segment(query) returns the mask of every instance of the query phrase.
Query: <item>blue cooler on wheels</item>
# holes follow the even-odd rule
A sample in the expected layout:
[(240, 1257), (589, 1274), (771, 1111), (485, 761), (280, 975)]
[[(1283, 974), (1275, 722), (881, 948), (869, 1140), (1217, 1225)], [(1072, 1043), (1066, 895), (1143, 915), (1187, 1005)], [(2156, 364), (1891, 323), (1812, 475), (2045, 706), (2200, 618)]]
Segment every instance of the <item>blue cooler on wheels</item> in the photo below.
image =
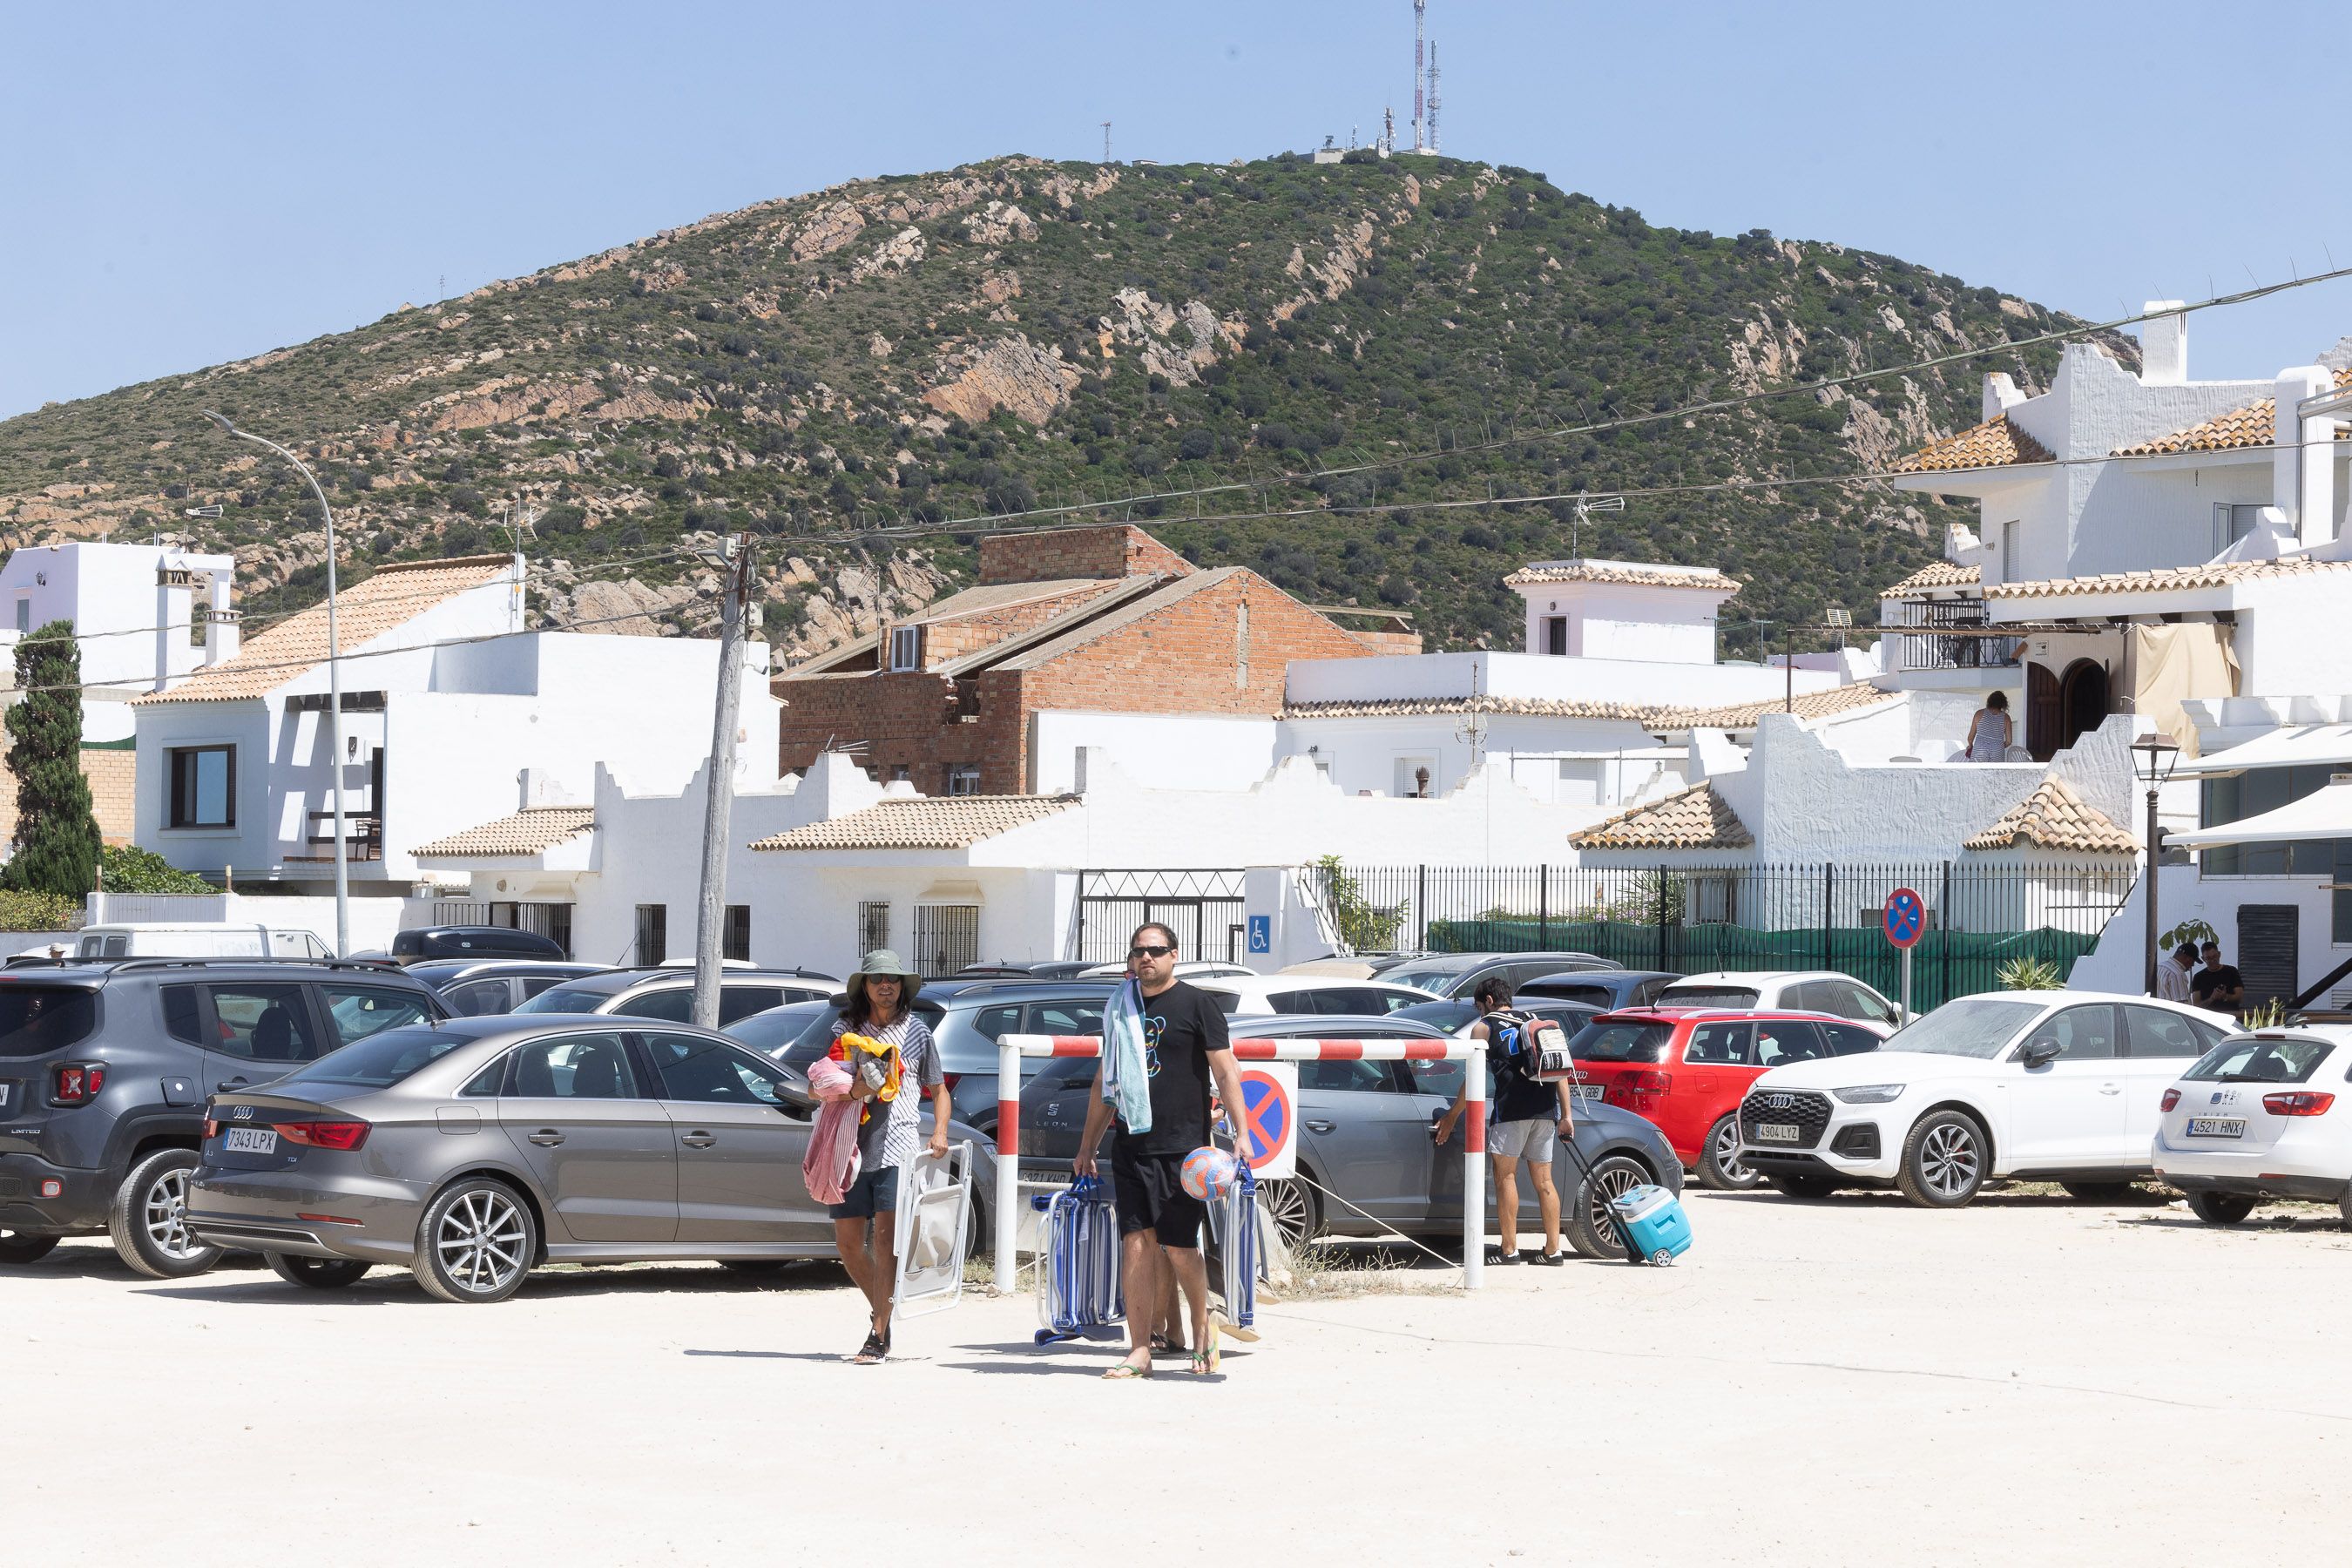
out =
[(1630, 1243), (1630, 1251), (1654, 1264), (1666, 1264), (1690, 1248), (1693, 1240), (1685, 1212), (1676, 1197), (1664, 1189), (1651, 1184), (1633, 1187), (1611, 1201), (1619, 1226)]

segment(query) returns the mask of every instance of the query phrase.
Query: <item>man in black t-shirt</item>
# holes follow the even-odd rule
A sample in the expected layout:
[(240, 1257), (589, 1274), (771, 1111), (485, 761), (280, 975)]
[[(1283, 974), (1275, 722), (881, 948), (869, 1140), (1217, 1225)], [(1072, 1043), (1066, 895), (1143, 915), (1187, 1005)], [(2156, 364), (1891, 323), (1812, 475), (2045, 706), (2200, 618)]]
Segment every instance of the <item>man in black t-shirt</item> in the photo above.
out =
[[(1498, 973), (1479, 981), (1474, 997), (1483, 1015), (1471, 1029), (1472, 1037), (1486, 1041), (1489, 1078), (1487, 1147), (1491, 1162), (1502, 1247), (1486, 1256), (1490, 1265), (1519, 1264), (1517, 1167), (1524, 1163), (1535, 1189), (1546, 1245), (1535, 1261), (1545, 1266), (1562, 1266), (1560, 1197), (1552, 1170), (1559, 1141), (1573, 1136), (1570, 1090), (1567, 1080), (1546, 1083), (1529, 1076), (1530, 1052), (1527, 1034), (1534, 1016), (1513, 1008), (1509, 982)], [(1467, 1073), (1464, 1089), (1432, 1129), (1436, 1142), (1445, 1143), (1466, 1110)]]
[[(1150, 1335), (1171, 1272), (1191, 1308), (1191, 1370), (1199, 1374), (1218, 1371), (1219, 1352), (1209, 1328), (1207, 1268), (1198, 1242), (1207, 1206), (1182, 1189), (1180, 1168), (1191, 1152), (1210, 1144), (1212, 1074), (1227, 1110), (1236, 1116), (1243, 1101), (1224, 1016), (1209, 995), (1174, 979), (1178, 946), (1171, 930), (1156, 922), (1139, 927), (1130, 941), (1129, 963), (1141, 995), (1151, 1127), (1138, 1134), (1120, 1122), (1111, 1149), (1111, 1180), (1123, 1242), (1122, 1277), (1131, 1351), (1108, 1377), (1148, 1377), (1151, 1369)], [(1115, 1113), (1104, 1097), (1100, 1066), (1074, 1168), (1082, 1176), (1097, 1173), (1096, 1148)]]
[(2242, 1010), (2244, 1000), (2243, 980), (2238, 968), (2221, 963), (2221, 952), (2217, 942), (2206, 942), (2201, 950), (2204, 967), (2196, 973), (2190, 984), (2190, 999), (2195, 1005), (2221, 1013), (2233, 1015)]

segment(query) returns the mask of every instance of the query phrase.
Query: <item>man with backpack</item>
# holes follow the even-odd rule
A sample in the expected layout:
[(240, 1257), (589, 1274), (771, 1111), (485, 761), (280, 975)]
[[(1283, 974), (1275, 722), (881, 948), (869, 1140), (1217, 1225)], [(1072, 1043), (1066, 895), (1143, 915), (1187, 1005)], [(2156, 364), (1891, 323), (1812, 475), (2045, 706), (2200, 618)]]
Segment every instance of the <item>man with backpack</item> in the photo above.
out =
[[(1570, 1089), (1567, 1079), (1547, 1083), (1534, 1077), (1533, 1015), (1513, 1009), (1510, 984), (1498, 974), (1479, 981), (1474, 997), (1482, 1016), (1471, 1027), (1472, 1037), (1486, 1042), (1490, 1079), (1487, 1139), (1501, 1237), (1500, 1249), (1487, 1254), (1488, 1265), (1510, 1265), (1522, 1261), (1517, 1247), (1518, 1197), (1517, 1167), (1522, 1162), (1529, 1168), (1545, 1236), (1545, 1249), (1534, 1262), (1551, 1267), (1562, 1266), (1560, 1201), (1552, 1169), (1559, 1140), (1573, 1136)], [(1464, 1089), (1432, 1129), (1438, 1142), (1448, 1142), (1466, 1106), (1467, 1077)]]

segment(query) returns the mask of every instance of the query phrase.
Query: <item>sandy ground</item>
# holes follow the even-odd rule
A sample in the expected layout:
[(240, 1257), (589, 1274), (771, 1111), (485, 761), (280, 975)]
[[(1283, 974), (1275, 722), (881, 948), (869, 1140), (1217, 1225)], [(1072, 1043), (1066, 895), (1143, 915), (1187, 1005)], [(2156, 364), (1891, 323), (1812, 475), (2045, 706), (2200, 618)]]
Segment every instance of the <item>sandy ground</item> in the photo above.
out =
[(2021, 1195), (1939, 1214), (1867, 1195), (1815, 1204), (1692, 1193), (1696, 1249), (1671, 1269), (1595, 1264), (1492, 1271), (1481, 1295), (1380, 1296), (1263, 1308), (1264, 1343), (1231, 1356), (1223, 1378), (1104, 1384), (1105, 1348), (1032, 1349), (1033, 1302), (982, 1299), (899, 1329), (899, 1361), (869, 1370), (842, 1363), (863, 1331), (838, 1268), (809, 1265), (762, 1286), (707, 1268), (556, 1272), (494, 1308), (436, 1305), (394, 1270), (333, 1295), (299, 1291), (251, 1267), (171, 1284), (135, 1279), (97, 1242), (67, 1244), (37, 1267), (0, 1274), (0, 1398), (6, 1411), (5, 1557), (20, 1563), (2169, 1563), (2341, 1559), (2339, 1478), (2352, 1453), (2352, 1345), (2337, 1319), (2352, 1273), (2352, 1237), (2318, 1226), (2218, 1232), (2157, 1203), (2109, 1209)]

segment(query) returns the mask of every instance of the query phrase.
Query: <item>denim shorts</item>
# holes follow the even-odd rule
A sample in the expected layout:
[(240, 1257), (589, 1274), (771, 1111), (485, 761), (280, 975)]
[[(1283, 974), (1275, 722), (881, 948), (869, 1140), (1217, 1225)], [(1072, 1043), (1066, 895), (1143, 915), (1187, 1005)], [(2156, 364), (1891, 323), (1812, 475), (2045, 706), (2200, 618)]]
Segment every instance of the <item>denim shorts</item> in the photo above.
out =
[(845, 1192), (843, 1202), (829, 1205), (830, 1217), (836, 1219), (871, 1217), (879, 1213), (896, 1213), (899, 1169), (894, 1164), (886, 1164), (863, 1171)]

